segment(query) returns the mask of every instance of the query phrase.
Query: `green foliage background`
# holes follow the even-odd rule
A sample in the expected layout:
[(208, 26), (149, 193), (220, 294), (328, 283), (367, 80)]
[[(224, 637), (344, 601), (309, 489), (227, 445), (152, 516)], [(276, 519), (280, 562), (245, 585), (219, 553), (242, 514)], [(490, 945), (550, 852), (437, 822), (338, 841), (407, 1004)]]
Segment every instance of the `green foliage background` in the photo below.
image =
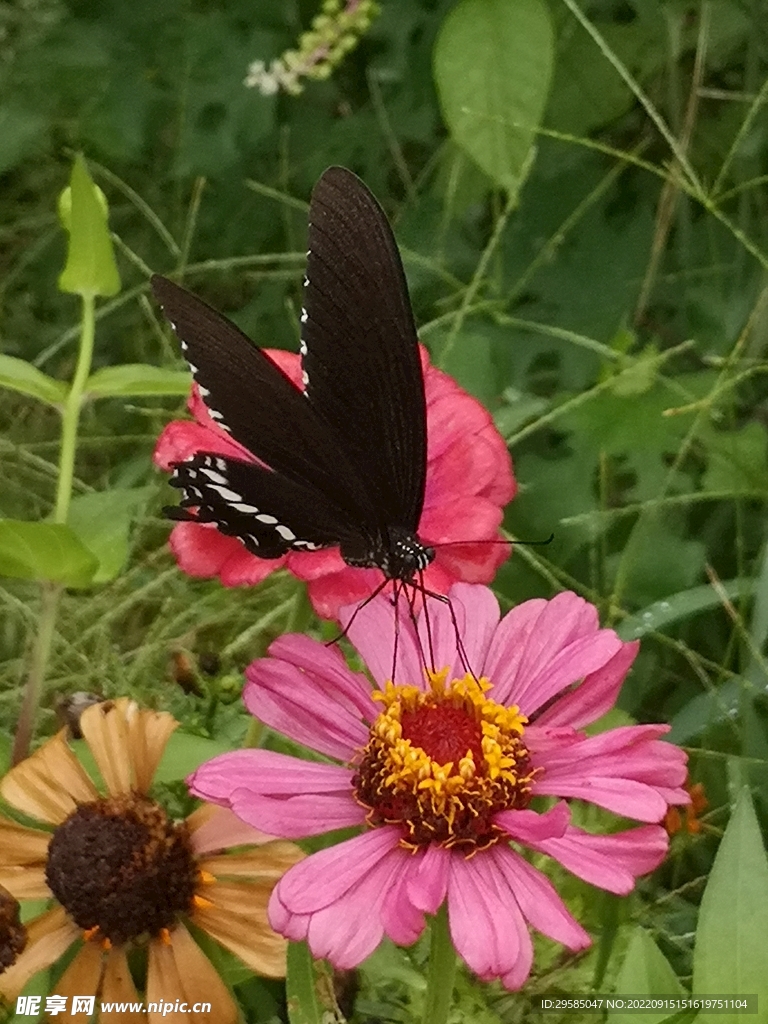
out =
[[(691, 777), (707, 788), (706, 830), (695, 839), (676, 840), (669, 863), (618, 909), (583, 886), (562, 882), (599, 941), (586, 962), (575, 966), (542, 952), (531, 992), (615, 980), (627, 942), (621, 930), (630, 920), (645, 925), (683, 982), (691, 982), (697, 909), (736, 790), (746, 784), (765, 826), (768, 739), (764, 645), (768, 631), (766, 311), (768, 254), (768, 20), (760, 0), (604, 0), (531, 2), (545, 21), (492, 47), (465, 0), (387, 0), (358, 47), (325, 82), (308, 82), (301, 96), (263, 95), (242, 85), (250, 61), (274, 59), (294, 43), (316, 12), (312, 5), (236, 0), (31, 0), (0, 4), (0, 349), (59, 380), (72, 377), (79, 328), (76, 302), (56, 289), (67, 246), (54, 207), (79, 149), (108, 199), (123, 291), (98, 306), (94, 369), (106, 373), (103, 397), (83, 408), (74, 493), (111, 492), (113, 508), (80, 506), (85, 531), (108, 527), (100, 585), (65, 593), (57, 620), (40, 729), (52, 732), (56, 699), (74, 690), (131, 695), (174, 712), (204, 744), (240, 744), (248, 724), (236, 701), (241, 669), (283, 629), (319, 629), (294, 581), (277, 576), (252, 593), (186, 579), (173, 566), (160, 509), (173, 495), (150, 461), (161, 426), (183, 412), (187, 378), (165, 372), (156, 385), (127, 386), (120, 365), (142, 363), (177, 372), (184, 366), (146, 295), (148, 271), (176, 273), (262, 345), (296, 349), (308, 194), (325, 166), (341, 162), (362, 176), (393, 217), (422, 337), (436, 361), (492, 410), (513, 456), (521, 493), (507, 511), (505, 526), (516, 537), (556, 536), (550, 548), (517, 548), (494, 585), (505, 606), (570, 587), (590, 599), (625, 639), (643, 637), (642, 651), (620, 698), (624, 720), (669, 721), (673, 739), (691, 748)], [(52, 510), (57, 472), (58, 413), (17, 383), (0, 394), (0, 517), (38, 521)], [(0, 720), (3, 744), (10, 743), (36, 622), (39, 587), (9, 578), (0, 585)], [(413, 960), (387, 947), (367, 970), (357, 1019), (409, 1019)], [(463, 982), (464, 1014), (476, 1020), (527, 1020), (520, 1003)], [(175, 686), (168, 662), (178, 651), (192, 657), (196, 694)], [(550, 60), (525, 79), (526, 50), (541, 53), (550, 33)], [(472, 104), (472, 90), (487, 87), (498, 102)], [(247, 985), (238, 991), (253, 1020), (259, 1014)], [(506, 17), (504, 0), (488, 0), (489, 17)]]

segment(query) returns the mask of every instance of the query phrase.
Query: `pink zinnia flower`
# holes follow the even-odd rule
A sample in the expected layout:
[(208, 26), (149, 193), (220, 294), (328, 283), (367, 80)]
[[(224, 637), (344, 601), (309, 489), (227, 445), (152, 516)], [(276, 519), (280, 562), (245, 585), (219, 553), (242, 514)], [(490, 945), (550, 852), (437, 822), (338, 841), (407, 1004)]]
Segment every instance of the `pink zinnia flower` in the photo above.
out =
[[(525, 602), (501, 619), (496, 599), (486, 587), (456, 584), (450, 595), (471, 673), (465, 670), (448, 608), (432, 599), (427, 603), (436, 672), (422, 667), (429, 645), (422, 611), (417, 628), (400, 619), (396, 674), (409, 684), (393, 685), (394, 612), (390, 601), (379, 597), (358, 612), (348, 633), (380, 689), (347, 667), (338, 650), (297, 634), (280, 638), (247, 670), (246, 705), (261, 721), (338, 764), (307, 762), (274, 751), (248, 750), (222, 755), (202, 766), (190, 779), (193, 793), (232, 809), (241, 819), (268, 834), (294, 839), (359, 825), (361, 834), (313, 855), (287, 872), (272, 894), (269, 911), (271, 926), (292, 940), (307, 940), (314, 956), (349, 969), (371, 954), (384, 935), (403, 946), (413, 943), (445, 900), (453, 944), (468, 966), (483, 979), (500, 979), (510, 990), (520, 988), (531, 970), (533, 951), (528, 925), (575, 951), (590, 945), (590, 937), (570, 914), (549, 880), (520, 854), (522, 846), (553, 857), (580, 878), (616, 894), (630, 893), (636, 877), (654, 869), (665, 856), (669, 840), (661, 822), (670, 804), (687, 803), (685, 753), (661, 739), (668, 725), (627, 726), (588, 736), (581, 730), (611, 708), (639, 647), (598, 626), (597, 610), (573, 593)], [(625, 831), (593, 836), (571, 824), (569, 807), (562, 799), (544, 811), (530, 806), (534, 797), (577, 798), (645, 824)], [(354, 609), (346, 608), (341, 620), (348, 623)]]
[[(423, 542), (436, 546), (436, 558), (423, 574), (426, 589), (445, 594), (455, 581), (489, 582), (509, 553), (509, 545), (499, 542), (503, 507), (515, 496), (516, 488), (510, 455), (487, 410), (447, 375), (430, 365), (427, 350), (420, 346), (427, 405), (428, 458), (425, 500), (418, 531)], [(277, 559), (265, 560), (250, 554), (236, 538), (219, 533), (213, 524), (181, 522), (174, 526), (169, 543), (183, 572), (199, 577), (219, 577), (224, 586), (255, 585), (282, 565), (308, 585), (309, 597), (318, 616), (337, 619), (340, 607), (367, 598), (383, 578), (378, 569), (351, 568), (343, 561), (337, 547), (313, 552), (294, 552)], [(194, 386), (189, 405), (194, 421), (173, 421), (162, 431), (153, 454), (156, 465), (165, 470), (203, 450), (253, 462), (253, 456), (214, 422)], [(301, 367), (299, 355), (277, 350), (264, 350), (297, 387), (301, 388)]]

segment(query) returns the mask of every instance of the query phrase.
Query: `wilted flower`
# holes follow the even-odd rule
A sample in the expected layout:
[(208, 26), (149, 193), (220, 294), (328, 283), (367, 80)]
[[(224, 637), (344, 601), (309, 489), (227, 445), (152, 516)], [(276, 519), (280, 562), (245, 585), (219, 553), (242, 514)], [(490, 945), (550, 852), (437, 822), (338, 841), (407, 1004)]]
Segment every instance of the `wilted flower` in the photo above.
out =
[[(483, 979), (500, 979), (510, 990), (522, 986), (531, 969), (533, 953), (529, 925), (574, 950), (590, 945), (589, 935), (570, 914), (549, 879), (520, 854), (524, 848), (548, 854), (579, 877), (612, 893), (628, 894), (636, 878), (658, 866), (667, 851), (668, 837), (660, 822), (670, 804), (685, 803), (685, 753), (660, 739), (669, 727), (643, 724), (587, 735), (581, 730), (611, 708), (637, 651), (637, 643), (623, 643), (613, 630), (599, 628), (596, 609), (571, 592), (523, 603), (501, 619), (495, 596), (485, 587), (456, 584), (450, 594), (462, 647), (448, 608), (428, 600), (431, 640), (422, 611), (417, 628), (401, 620), (396, 641), (392, 603), (381, 596), (358, 611), (347, 632), (380, 689), (347, 667), (338, 651), (299, 635), (281, 637), (247, 670), (246, 705), (262, 722), (338, 763), (308, 762), (267, 750), (244, 750), (214, 758), (191, 777), (192, 792), (232, 809), (243, 820), (274, 835), (295, 838), (358, 826), (361, 834), (313, 855), (289, 871), (277, 885), (269, 905), (272, 925), (292, 940), (307, 940), (313, 953), (341, 969), (358, 965), (386, 935), (403, 946), (415, 942), (430, 915), (446, 901), (452, 940), (462, 959)], [(564, 798), (577, 798), (646, 824), (611, 834), (592, 835), (572, 825)], [(532, 802), (541, 797), (561, 799), (546, 810)], [(424, 670), (425, 652), (432, 651), (435, 667)], [(396, 673), (406, 684), (391, 682), (396, 642)], [(348, 623), (355, 609), (347, 608), (340, 618)]]
[[(268, 927), (267, 903), (276, 879), (303, 856), (293, 844), (269, 841), (221, 808), (204, 805), (179, 824), (170, 819), (164, 809), (146, 794), (169, 737), (178, 724), (169, 714), (143, 709), (125, 698), (88, 707), (79, 723), (108, 793), (102, 796), (66, 741), (64, 729), (1, 779), (0, 792), (10, 806), (42, 824), (38, 830), (0, 816), (0, 882), (18, 899), (54, 899), (54, 906), (28, 923), (28, 939), (24, 950), (0, 977), (0, 995), (13, 1001), (33, 975), (58, 961), (75, 942), (81, 947), (53, 989), (60, 996), (99, 994), (104, 1001), (137, 1001), (137, 995), (127, 959), (130, 946), (147, 944), (147, 1002), (211, 1002), (215, 1021), (235, 1023), (239, 1010), (214, 966), (193, 939), (185, 921), (197, 926), (260, 973), (275, 977), (285, 973), (285, 942)], [(121, 1020), (154, 1020), (153, 1015), (139, 1012), (122, 1014)], [(226, 848), (245, 844), (250, 847), (228, 855)]]
[[(498, 532), (504, 506), (514, 497), (516, 486), (509, 453), (487, 410), (446, 374), (431, 365), (425, 348), (420, 348), (427, 404), (428, 456), (425, 501), (418, 532), (422, 541), (436, 547), (436, 557), (423, 574), (425, 588), (444, 595), (455, 581), (489, 582), (510, 551)], [(218, 577), (225, 586), (254, 585), (283, 565), (296, 577), (307, 582), (309, 596), (318, 616), (337, 619), (340, 607), (368, 598), (383, 578), (380, 570), (349, 567), (335, 548), (311, 552), (294, 552), (277, 559), (261, 559), (249, 553), (237, 539), (218, 532), (214, 524), (183, 522), (175, 524), (169, 543), (181, 568), (192, 577)], [(154, 452), (155, 463), (165, 470), (203, 450), (253, 462), (253, 456), (232, 439), (209, 415), (195, 385), (189, 405), (195, 421), (172, 421), (162, 432)], [(266, 354), (287, 374), (297, 387), (301, 387), (301, 366), (298, 354), (266, 349)]]

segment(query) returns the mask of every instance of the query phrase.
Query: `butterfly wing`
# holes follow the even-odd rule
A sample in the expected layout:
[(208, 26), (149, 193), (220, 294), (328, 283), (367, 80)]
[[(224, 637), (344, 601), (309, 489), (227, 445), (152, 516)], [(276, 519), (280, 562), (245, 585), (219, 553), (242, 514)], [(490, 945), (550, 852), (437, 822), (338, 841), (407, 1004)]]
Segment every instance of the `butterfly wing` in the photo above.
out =
[(392, 231), (382, 208), (361, 180), (343, 167), (331, 167), (322, 174), (313, 192), (310, 206), (307, 268), (301, 324), (303, 370), (308, 401), (344, 441), (346, 454), (375, 504), (379, 530), (384, 537), (393, 525), (415, 534), (422, 511), (425, 487), (427, 442), (425, 393), (416, 333), (404, 272)]
[[(153, 292), (179, 339), (203, 399), (213, 419), (276, 474), (295, 485), (306, 503), (335, 509), (339, 517), (337, 541), (356, 524), (371, 524), (375, 514), (363, 486), (333, 431), (286, 375), (254, 344), (235, 325), (191, 293), (167, 279), (156, 275), (151, 282)], [(278, 512), (284, 525), (296, 533), (287, 514), (299, 518), (302, 510), (286, 505), (287, 491), (280, 509), (264, 508), (264, 513)], [(248, 498), (245, 503), (266, 506), (263, 496), (260, 503)]]
[(171, 518), (214, 524), (221, 533), (238, 538), (251, 553), (263, 558), (277, 558), (291, 550), (310, 551), (337, 544), (355, 535), (355, 525), (347, 522), (345, 514), (314, 489), (309, 489), (259, 465), (223, 456), (216, 453), (201, 452), (175, 466), (170, 483), (183, 491), (180, 506), (166, 510)]

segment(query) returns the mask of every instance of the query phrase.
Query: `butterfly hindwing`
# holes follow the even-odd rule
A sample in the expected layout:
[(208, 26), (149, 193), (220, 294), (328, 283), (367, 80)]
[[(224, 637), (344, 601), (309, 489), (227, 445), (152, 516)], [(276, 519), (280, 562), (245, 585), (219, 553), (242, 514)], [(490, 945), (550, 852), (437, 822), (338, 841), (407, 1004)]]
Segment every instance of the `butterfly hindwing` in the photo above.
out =
[(374, 500), (382, 528), (396, 525), (415, 533), (422, 510), (426, 472), (426, 405), (417, 336), (401, 261), (388, 220), (371, 192), (351, 171), (333, 166), (323, 173), (313, 192), (310, 205), (307, 268), (301, 319), (302, 355), (306, 389), (310, 402), (345, 441), (347, 454)]
[(356, 524), (348, 520), (345, 512), (327, 501), (321, 493), (297, 484), (261, 466), (215, 453), (201, 452), (175, 466), (171, 484), (182, 491), (181, 514), (172, 517), (214, 524), (222, 534), (238, 537), (252, 553), (264, 558), (276, 558), (290, 551), (311, 551), (337, 544), (356, 535)]

